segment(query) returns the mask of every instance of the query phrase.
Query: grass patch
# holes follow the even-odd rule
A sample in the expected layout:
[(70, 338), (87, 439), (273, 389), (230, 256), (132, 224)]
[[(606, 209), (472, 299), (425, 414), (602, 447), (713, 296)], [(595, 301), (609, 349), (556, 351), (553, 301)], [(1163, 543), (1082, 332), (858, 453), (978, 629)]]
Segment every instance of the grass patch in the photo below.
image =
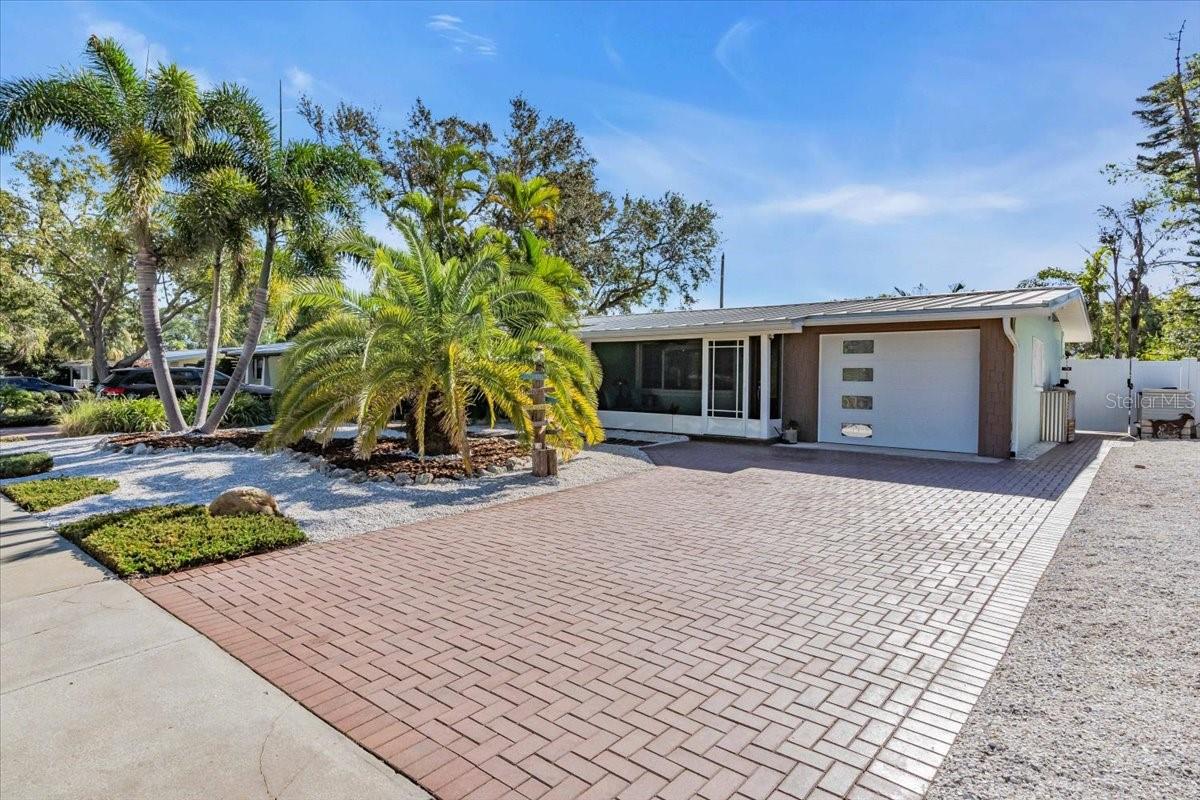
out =
[(53, 458), (49, 453), (38, 451), (32, 452), (0, 456), (0, 479), (22, 477), (47, 472), (53, 467)]
[(254, 515), (212, 517), (204, 505), (167, 505), (135, 509), (95, 516), (62, 526), (58, 532), (121, 576), (162, 574), (214, 562), (223, 561), (301, 543), (307, 539), (293, 520), (285, 517)]
[(28, 440), (27, 436), (23, 434), (11, 434), (7, 435), (0, 435), (0, 443), (10, 443), (23, 442)]
[(40, 512), (94, 495), (112, 493), (119, 485), (116, 480), (81, 476), (34, 480), (6, 485), (0, 489), (5, 494), (24, 510), (31, 512)]

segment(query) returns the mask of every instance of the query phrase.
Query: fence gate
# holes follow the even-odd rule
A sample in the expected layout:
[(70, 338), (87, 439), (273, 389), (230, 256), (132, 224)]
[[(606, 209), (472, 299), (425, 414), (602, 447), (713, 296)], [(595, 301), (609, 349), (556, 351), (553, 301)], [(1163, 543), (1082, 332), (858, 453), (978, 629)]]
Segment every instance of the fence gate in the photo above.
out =
[[(1076, 426), (1078, 430), (1126, 432), (1129, 408), (1129, 395), (1126, 384), (1130, 368), (1130, 359), (1068, 359), (1066, 364), (1071, 370), (1063, 374), (1069, 381), (1070, 388), (1076, 390)], [(1194, 399), (1200, 398), (1200, 362), (1193, 358), (1174, 361), (1150, 361), (1132, 360), (1132, 372), (1135, 396), (1138, 390), (1160, 388), (1173, 388), (1191, 390)]]

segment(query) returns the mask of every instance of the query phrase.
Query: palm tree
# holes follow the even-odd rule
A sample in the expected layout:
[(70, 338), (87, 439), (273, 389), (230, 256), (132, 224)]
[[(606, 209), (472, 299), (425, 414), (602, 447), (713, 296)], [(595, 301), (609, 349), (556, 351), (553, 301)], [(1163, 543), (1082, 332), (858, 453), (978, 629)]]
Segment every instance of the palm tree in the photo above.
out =
[(555, 221), (560, 199), (560, 190), (541, 175), (524, 181), (516, 174), (505, 172), (496, 176), (494, 189), (489, 199), (506, 212), (511, 219), (512, 229), (536, 229), (553, 226)]
[(57, 126), (107, 152), (113, 175), (112, 205), (126, 215), (135, 249), (134, 259), (138, 297), (150, 362), (171, 431), (185, 428), (163, 353), (163, 337), (156, 296), (159, 257), (152, 236), (152, 209), (163, 194), (163, 183), (170, 173), (177, 156), (191, 152), (202, 109), (194, 77), (175, 65), (160, 64), (142, 76), (116, 41), (92, 36), (86, 46), (87, 68), (77, 72), (63, 71), (51, 78), (26, 78), (0, 82), (0, 152), (10, 152), (22, 136), (40, 137), (46, 128)]
[(263, 107), (241, 87), (224, 85), (205, 96), (206, 111), (205, 128), (210, 138), (190, 167), (201, 175), (224, 169), (235, 169), (254, 187), (245, 214), (263, 229), (264, 242), (261, 267), (252, 295), (246, 331), (239, 358), (226, 388), (199, 430), (211, 435), (218, 427), (249, 369), (270, 307), (270, 293), (277, 246), (288, 241), (311, 241), (327, 236), (331, 227), (356, 221), (356, 190), (374, 180), (375, 165), (349, 148), (305, 141), (276, 143)]
[[(252, 244), (253, 207), (256, 201), (256, 187), (238, 170), (228, 167), (219, 167), (202, 172), (190, 181), (189, 191), (180, 198), (172, 227), (175, 233), (173, 247), (188, 252), (212, 251), (211, 284), (206, 331), (206, 354), (193, 423), (197, 427), (205, 421), (216, 370), (217, 355), (225, 324), (222, 313), (227, 282), (235, 295), (244, 286), (246, 258)], [(232, 275), (226, 272), (227, 265), (233, 268)]]
[(396, 223), (407, 244), (405, 251), (389, 248), (360, 235), (347, 242), (345, 251), (371, 268), (371, 291), (364, 293), (352, 291), (336, 280), (318, 279), (303, 284), (293, 300), (298, 306), (323, 312), (323, 318), (300, 334), (284, 359), (278, 394), (277, 420), (268, 441), (277, 447), (297, 440), (315, 427), (320, 441), (327, 442), (340, 424), (357, 424), (356, 453), (367, 458), (398, 406), (410, 409), (410, 446), (423, 458), (442, 437), (451, 451), (461, 453), (467, 471), (473, 470), (467, 439), (467, 408), (477, 398), (508, 418), (526, 439), (532, 433), (525, 411), (529, 403), (525, 378), (538, 345), (545, 347), (547, 384), (555, 392), (549, 441), (569, 451), (604, 437), (595, 408), (600, 366), (588, 348), (561, 323), (571, 315), (562, 302), (562, 290), (546, 280), (560, 264), (513, 269), (502, 247), (490, 243), (463, 257), (442, 258), (411, 220)]

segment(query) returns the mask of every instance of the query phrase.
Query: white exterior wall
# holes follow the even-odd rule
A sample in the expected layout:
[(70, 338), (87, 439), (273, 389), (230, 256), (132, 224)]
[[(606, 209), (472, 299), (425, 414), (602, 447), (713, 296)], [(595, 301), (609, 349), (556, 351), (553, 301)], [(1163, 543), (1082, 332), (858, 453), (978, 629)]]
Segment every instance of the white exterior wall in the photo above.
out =
[[(1015, 332), (1017, 347), (1013, 387), (1013, 412), (1015, 417), (1016, 441), (1013, 446), (1016, 453), (1040, 441), (1040, 403), (1043, 390), (1056, 384), (1060, 377), (1064, 348), (1061, 326), (1051, 318), (1047, 317), (1015, 317)], [(1034, 368), (1034, 338), (1043, 341), (1044, 353), (1042, 368), (1036, 375)]]

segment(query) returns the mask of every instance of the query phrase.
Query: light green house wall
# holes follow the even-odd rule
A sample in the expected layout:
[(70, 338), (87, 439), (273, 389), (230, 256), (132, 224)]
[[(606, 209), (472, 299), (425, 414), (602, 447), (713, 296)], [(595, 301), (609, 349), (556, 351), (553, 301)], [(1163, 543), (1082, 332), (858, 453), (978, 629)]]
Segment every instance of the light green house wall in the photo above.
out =
[[(1058, 383), (1064, 351), (1063, 336), (1060, 324), (1048, 317), (1019, 317), (1015, 319), (1015, 336), (1017, 340), (1017, 350), (1014, 379), (1014, 410), (1017, 439), (1016, 448), (1017, 453), (1038, 442), (1040, 438), (1040, 401), (1042, 390)], [(1035, 338), (1043, 343), (1042, 369), (1035, 374)]]

